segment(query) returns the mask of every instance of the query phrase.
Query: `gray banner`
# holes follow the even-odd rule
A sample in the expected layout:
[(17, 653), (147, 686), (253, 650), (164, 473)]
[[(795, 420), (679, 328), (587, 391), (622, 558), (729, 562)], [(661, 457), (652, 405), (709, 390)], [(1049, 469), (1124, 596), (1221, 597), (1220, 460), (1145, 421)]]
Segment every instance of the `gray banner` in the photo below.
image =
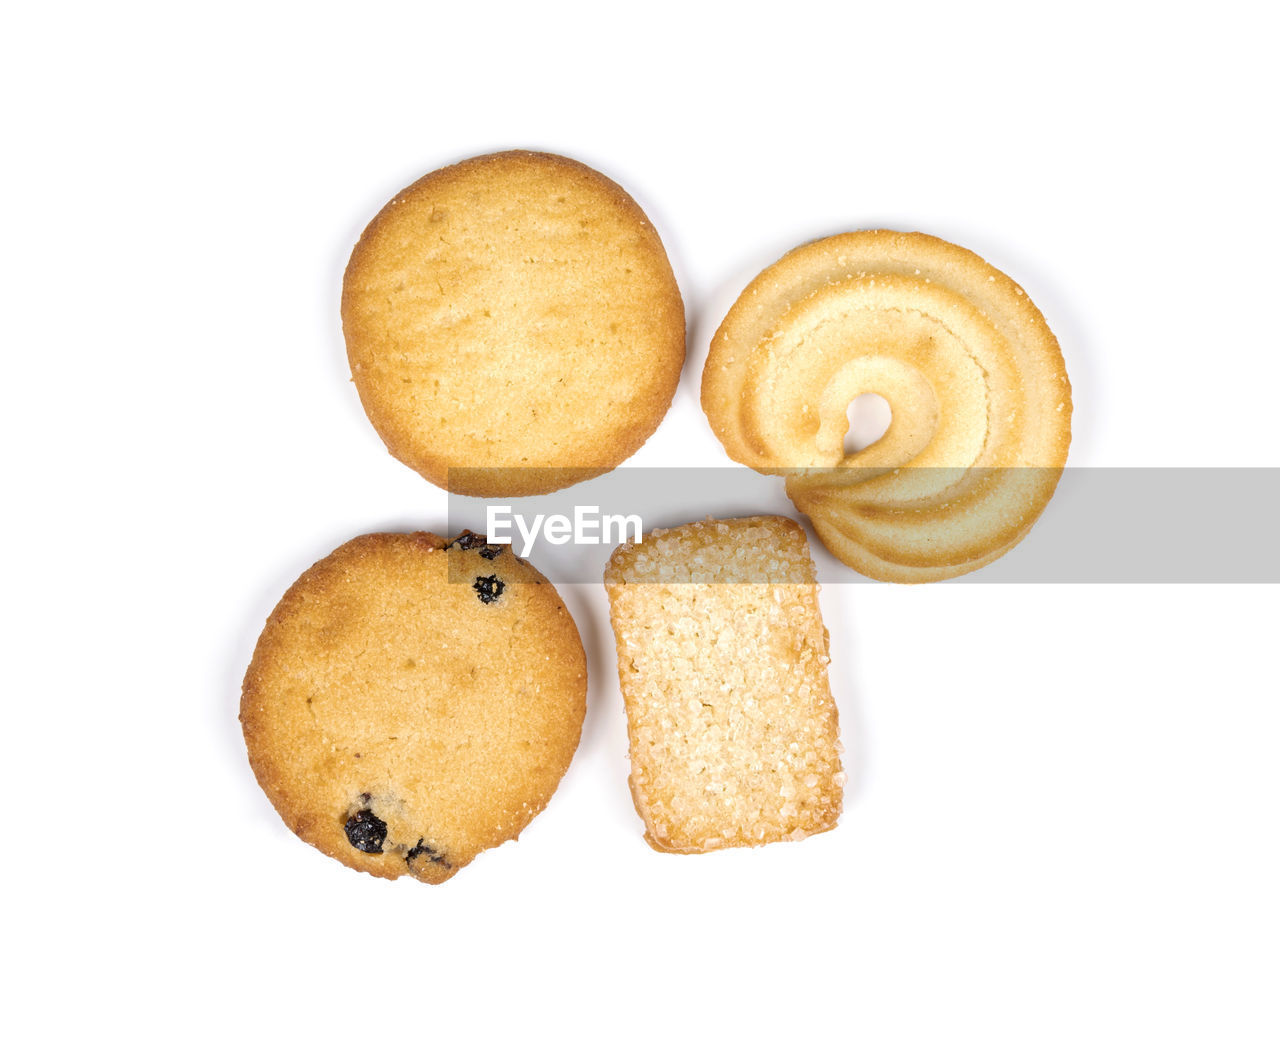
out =
[[(1023, 539), (993, 562), (945, 583), (1280, 583), (1280, 468), (1067, 468), (1044, 512)], [(516, 497), (449, 496), (449, 535), (469, 530), (509, 544), (556, 583), (600, 582), (609, 556), (621, 541), (696, 520), (779, 513), (807, 526), (820, 583), (870, 582), (827, 551), (810, 522), (787, 497), (783, 479), (742, 468), (623, 468), (545, 495)], [(1052, 481), (1051, 472), (1016, 468), (963, 474), (917, 469), (874, 478), (834, 470), (818, 479), (827, 533), (834, 517), (851, 544), (893, 554), (902, 543), (914, 551), (981, 548), (986, 533), (1008, 536), (1016, 527), (1027, 492)], [(492, 471), (466, 470), (466, 486), (481, 491), (500, 485)], [(555, 483), (554, 471), (538, 473), (538, 484)]]

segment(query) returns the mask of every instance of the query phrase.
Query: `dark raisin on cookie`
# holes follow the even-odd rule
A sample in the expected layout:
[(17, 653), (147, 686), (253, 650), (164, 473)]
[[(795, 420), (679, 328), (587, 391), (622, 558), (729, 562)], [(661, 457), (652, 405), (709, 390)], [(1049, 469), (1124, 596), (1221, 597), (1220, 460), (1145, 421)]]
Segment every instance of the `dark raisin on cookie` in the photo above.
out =
[[(373, 854), (380, 854), (387, 834), (387, 824), (367, 809), (362, 809), (348, 819), (345, 825), (345, 831), (351, 845), (362, 852)], [(361, 798), (368, 798), (366, 794)]]
[(469, 530), (464, 530), (445, 547), (449, 549), (455, 547), (461, 550), (468, 550), (486, 545), (487, 537)]
[(495, 575), (484, 577), (476, 577), (473, 587), (476, 591), (482, 603), (488, 604), (498, 600), (505, 587), (504, 582)]
[(445, 858), (444, 854), (425, 844), (423, 838), (419, 838), (417, 845), (407, 851), (405, 857), (407, 866), (413, 871), (415, 867), (415, 862), (422, 863), (428, 862), (441, 865), (447, 868), (453, 867)]
[(461, 550), (469, 550), (479, 548), (479, 555), (488, 560), (493, 560), (503, 551), (501, 546), (489, 544), (485, 535), (475, 533), (470, 530), (464, 530), (446, 546), (446, 550), (454, 548)]

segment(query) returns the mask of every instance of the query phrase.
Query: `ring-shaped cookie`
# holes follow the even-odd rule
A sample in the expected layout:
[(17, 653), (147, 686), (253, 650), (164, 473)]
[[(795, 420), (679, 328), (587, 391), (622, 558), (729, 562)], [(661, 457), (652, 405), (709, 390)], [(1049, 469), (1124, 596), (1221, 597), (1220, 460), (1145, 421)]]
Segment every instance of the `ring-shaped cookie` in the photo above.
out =
[[(1071, 391), (1059, 345), (1039, 311), (1016, 283), (968, 250), (924, 234), (863, 231), (826, 238), (797, 248), (760, 274), (739, 297), (714, 337), (703, 375), (702, 404), (713, 429), (732, 458), (763, 472), (785, 475), (788, 494), (832, 552), (849, 566), (876, 579), (915, 583), (957, 576), (993, 561), (1025, 536), (1055, 490), (1070, 443)], [(848, 405), (862, 393), (878, 393), (889, 402), (893, 417), (883, 437), (860, 452), (844, 453)]]

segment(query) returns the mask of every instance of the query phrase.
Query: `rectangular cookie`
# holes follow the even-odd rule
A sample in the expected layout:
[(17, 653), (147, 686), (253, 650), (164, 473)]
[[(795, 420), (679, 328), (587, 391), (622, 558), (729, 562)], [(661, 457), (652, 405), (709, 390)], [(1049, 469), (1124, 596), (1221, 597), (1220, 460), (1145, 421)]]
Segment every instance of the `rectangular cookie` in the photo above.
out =
[(837, 712), (828, 684), (828, 636), (822, 622), (813, 565), (803, 528), (786, 517), (762, 516), (731, 520), (709, 520), (652, 532), (642, 543), (622, 545), (613, 553), (605, 573), (629, 732), (632, 794), (650, 845), (659, 850), (689, 853), (799, 839), (834, 827), (841, 811), (844, 776), (840, 766)]

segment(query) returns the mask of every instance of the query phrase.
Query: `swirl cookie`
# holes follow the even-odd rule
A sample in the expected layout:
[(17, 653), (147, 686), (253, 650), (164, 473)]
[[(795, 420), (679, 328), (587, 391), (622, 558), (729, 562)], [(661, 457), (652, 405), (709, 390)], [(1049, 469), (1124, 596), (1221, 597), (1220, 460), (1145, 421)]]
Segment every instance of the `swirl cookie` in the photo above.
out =
[(465, 532), (451, 544), (429, 533), (361, 535), (305, 571), (267, 620), (244, 681), (240, 715), (252, 770), (274, 807), (297, 836), (353, 869), (392, 879), (406, 874), (429, 883), (444, 882), (483, 850), (514, 838), (547, 803), (575, 753), (585, 712), (586, 660), (575, 624), (550, 582), (504, 547)]
[[(759, 275), (734, 304), (714, 337), (702, 378), (702, 405), (713, 429), (731, 457), (762, 472), (785, 474), (788, 496), (811, 521), (826, 546), (851, 568), (876, 579), (901, 582), (939, 580), (969, 572), (997, 558), (1025, 536), (1054, 493), (1070, 442), (1071, 390), (1058, 343), (1036, 307), (1017, 284), (968, 250), (924, 234), (864, 230), (801, 245)], [(862, 393), (877, 393), (889, 402), (893, 419), (882, 438), (860, 452), (844, 453), (848, 405)]]
[(652, 532), (642, 543), (619, 546), (605, 572), (629, 731), (632, 793), (650, 845), (661, 851), (690, 853), (800, 839), (834, 827), (841, 811), (844, 777), (840, 767), (837, 712), (828, 686), (828, 636), (822, 621), (806, 534), (795, 522), (780, 516), (708, 521)]
[(606, 176), (565, 157), (521, 150), (476, 157), (431, 173), (396, 195), (371, 222), (354, 249), (343, 280), (342, 319), (352, 377), (365, 410), (390, 453), (436, 484), (467, 495), (504, 496), (547, 492), (609, 471), (640, 448), (670, 407), (685, 355), (683, 302), (658, 234), (634, 200)]

